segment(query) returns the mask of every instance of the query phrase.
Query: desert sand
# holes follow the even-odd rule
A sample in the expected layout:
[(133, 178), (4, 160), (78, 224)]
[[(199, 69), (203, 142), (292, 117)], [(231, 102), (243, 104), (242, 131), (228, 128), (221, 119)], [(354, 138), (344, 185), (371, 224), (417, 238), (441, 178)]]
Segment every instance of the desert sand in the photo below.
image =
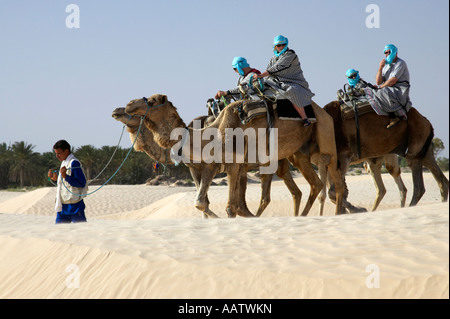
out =
[[(400, 208), (399, 192), (392, 178), (386, 174), (382, 176), (388, 192), (376, 212), (334, 216), (334, 205), (327, 200), (324, 216), (318, 216), (318, 201), (307, 217), (293, 217), (292, 198), (282, 181), (273, 180), (271, 196), (272, 201), (260, 219), (226, 218), (227, 186), (211, 186), (209, 193), (212, 209), (221, 219), (203, 219), (193, 205), (196, 192), (194, 187), (151, 186), (141, 185), (129, 186), (107, 185), (85, 199), (88, 223), (55, 225), (54, 205), (56, 188), (49, 187), (27, 192), (0, 192), (0, 298), (175, 298), (186, 299), (249, 298), (288, 299), (311, 298), (449, 298), (449, 204), (441, 202), (439, 190), (431, 174), (424, 173), (426, 192), (417, 207)], [(370, 176), (347, 176), (350, 202), (369, 209), (375, 197), (375, 189)], [(260, 196), (260, 183), (248, 183), (247, 202), (251, 211), (256, 212)], [(299, 174), (294, 178), (303, 193), (301, 210), (309, 193), (309, 186)], [(413, 188), (411, 174), (405, 172), (402, 176), (408, 191), (407, 205), (410, 201)]]

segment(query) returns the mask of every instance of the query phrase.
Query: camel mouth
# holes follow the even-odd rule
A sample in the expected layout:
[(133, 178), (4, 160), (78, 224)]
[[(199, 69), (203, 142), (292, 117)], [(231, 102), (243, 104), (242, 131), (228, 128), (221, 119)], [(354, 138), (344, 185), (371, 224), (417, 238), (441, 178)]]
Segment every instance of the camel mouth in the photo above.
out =
[(121, 107), (120, 108), (116, 108), (112, 113), (112, 117), (115, 118), (117, 118), (122, 117), (125, 113), (125, 108)]

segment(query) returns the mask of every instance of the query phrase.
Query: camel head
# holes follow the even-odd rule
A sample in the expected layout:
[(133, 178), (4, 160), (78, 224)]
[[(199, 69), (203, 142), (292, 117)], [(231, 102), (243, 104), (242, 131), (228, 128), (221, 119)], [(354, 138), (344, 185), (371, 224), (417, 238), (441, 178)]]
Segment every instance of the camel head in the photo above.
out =
[(155, 94), (148, 98), (143, 98), (131, 100), (127, 105), (125, 109), (125, 112), (131, 115), (136, 115), (143, 116), (147, 113), (147, 117), (153, 121), (157, 121), (161, 118), (167, 115), (167, 111), (166, 107), (172, 105), (168, 100), (166, 95), (159, 94)]
[[(140, 126), (140, 121), (140, 117), (135, 115), (130, 115), (125, 112), (125, 107), (117, 108), (112, 112), (112, 117), (116, 120), (126, 125), (132, 143), (136, 140), (134, 145), (134, 149), (139, 152), (145, 152), (148, 156), (154, 160), (159, 161), (165, 163), (172, 163), (171, 158), (166, 158), (167, 156), (164, 149), (159, 146), (154, 139), (154, 135), (151, 131), (147, 129), (145, 125)], [(136, 139), (137, 134), (140, 127), (139, 135)]]
[(116, 120), (126, 125), (131, 128), (138, 127), (139, 127), (140, 123), (140, 118), (137, 116), (129, 115), (129, 114), (125, 112), (125, 108), (123, 107), (119, 107), (121, 108), (116, 108), (112, 113), (112, 117)]
[(155, 141), (163, 148), (170, 148), (177, 142), (170, 139), (170, 135), (173, 129), (181, 127), (181, 128), (185, 128), (186, 126), (183, 121), (179, 116), (177, 110), (168, 99), (166, 95), (159, 94), (155, 94), (148, 98), (135, 99), (130, 101), (125, 108), (125, 112), (131, 115), (145, 116), (144, 123), (147, 128), (154, 134)]

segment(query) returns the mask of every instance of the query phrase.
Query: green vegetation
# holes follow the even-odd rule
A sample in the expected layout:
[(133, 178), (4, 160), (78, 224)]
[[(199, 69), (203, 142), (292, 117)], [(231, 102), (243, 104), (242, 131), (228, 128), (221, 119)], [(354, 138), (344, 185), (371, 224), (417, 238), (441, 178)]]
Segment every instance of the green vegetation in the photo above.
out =
[[(20, 189), (34, 187), (50, 186), (52, 185), (47, 178), (47, 173), (49, 169), (59, 169), (60, 164), (53, 152), (38, 153), (33, 151), (34, 146), (22, 141), (9, 145), (5, 143), (0, 143), (0, 189)], [(165, 173), (168, 177), (175, 177), (178, 179), (192, 179), (189, 170), (185, 165), (181, 164), (178, 166), (168, 165), (164, 173), (164, 163), (159, 163), (159, 167), (155, 170), (153, 167), (154, 161), (144, 153), (136, 152), (133, 150), (119, 171), (111, 180), (108, 184), (143, 184), (148, 179)], [(102, 184), (114, 174), (128, 153), (129, 149), (119, 148), (108, 166), (106, 167), (115, 150), (115, 147), (105, 146), (101, 148), (96, 148), (91, 145), (85, 145), (71, 151), (81, 161), (86, 173), (88, 180), (96, 178), (92, 185)]]
[[(47, 180), (47, 173), (49, 169), (59, 169), (60, 163), (52, 152), (38, 153), (33, 151), (34, 146), (23, 141), (9, 145), (0, 142), (0, 189), (20, 189), (53, 185)], [(119, 171), (109, 183), (114, 184), (142, 184), (158, 175), (164, 174), (169, 177), (173, 177), (183, 180), (191, 180), (191, 176), (188, 168), (182, 164), (178, 166), (168, 165), (164, 173), (164, 163), (160, 163), (156, 171), (153, 167), (154, 161), (145, 154), (133, 150)], [(88, 180), (95, 178), (92, 184), (102, 184), (114, 174), (128, 153), (129, 149), (118, 148), (111, 162), (106, 166), (114, 153), (116, 147), (106, 146), (99, 148), (90, 145), (85, 145), (71, 151), (82, 163)], [(432, 144), (434, 154), (438, 164), (443, 171), (449, 171), (449, 159), (437, 156), (445, 149), (444, 144), (439, 138), (434, 138)], [(356, 174), (362, 174), (363, 162), (350, 167), (356, 168)], [(406, 159), (399, 157), (399, 166), (407, 167)], [(292, 171), (296, 169), (291, 166)]]

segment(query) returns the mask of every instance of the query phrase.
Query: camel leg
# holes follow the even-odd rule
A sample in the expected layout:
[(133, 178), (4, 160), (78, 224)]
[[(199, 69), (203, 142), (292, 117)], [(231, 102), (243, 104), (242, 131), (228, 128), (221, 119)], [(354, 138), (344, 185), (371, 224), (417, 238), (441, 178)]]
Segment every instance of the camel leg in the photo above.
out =
[(237, 165), (225, 165), (225, 169), (227, 174), (228, 186), (228, 190), (229, 192), (228, 197), (228, 201), (226, 209), (227, 215), (228, 213), (228, 218), (235, 218), (237, 215), (237, 211), (236, 204), (238, 199), (237, 196), (237, 192), (239, 191), (238, 184), (238, 169)]
[(234, 218), (238, 215), (244, 217), (255, 217), (248, 209), (245, 200), (245, 194), (247, 183), (247, 169), (246, 165), (242, 164), (230, 164), (226, 166), (226, 170), (228, 178), (228, 187), (229, 193), (227, 206), (226, 210), (229, 218)]
[[(292, 195), (294, 204), (294, 216), (298, 216), (301, 200), (302, 194), (300, 190), (297, 186), (292, 177), (291, 173), (289, 169), (289, 162), (285, 159), (279, 161), (278, 166), (277, 172), (277, 176), (283, 180), (286, 186)], [(267, 174), (261, 174), (261, 186), (262, 192), (260, 204), (256, 216), (260, 217), (263, 212), (270, 202), (270, 191), (272, 179), (273, 175)]]
[(407, 157), (407, 160), (408, 164), (411, 169), (412, 173), (414, 189), (413, 190), (413, 195), (410, 204), (410, 206), (415, 206), (419, 201), (425, 192), (424, 182), (423, 179), (422, 164), (422, 159), (408, 159)]
[[(345, 208), (349, 213), (353, 213), (368, 212), (364, 207), (357, 207), (353, 205), (347, 201), (348, 194), (348, 190), (345, 179), (346, 171), (347, 173), (350, 163), (345, 157), (340, 159), (340, 165), (341, 177), (343, 180), (343, 187), (344, 191), (343, 192), (342, 207), (340, 211), (336, 211), (337, 214), (346, 214)], [(327, 177), (329, 188), (328, 195), (331, 202), (336, 204), (336, 193), (334, 180), (331, 177), (330, 171), (328, 175), (327, 173)]]
[(389, 154), (384, 156), (386, 169), (387, 169), (390, 174), (393, 178), (398, 187), (400, 195), (400, 197), (401, 207), (405, 207), (407, 193), (407, 189), (403, 182), (402, 178), (401, 177), (401, 170), (398, 164), (398, 160), (397, 155), (393, 154)]
[(302, 212), (301, 216), (307, 216), (316, 198), (322, 189), (323, 185), (312, 166), (308, 155), (298, 152), (289, 157), (289, 159), (300, 171), (304, 177), (310, 185), (310, 193), (306, 204)]
[(368, 159), (365, 163), (365, 167), (367, 163), (369, 167), (368, 169), (366, 166), (366, 171), (367, 171), (371, 174), (376, 190), (376, 194), (375, 201), (372, 207), (372, 211), (375, 211), (384, 197), (386, 193), (386, 189), (383, 182), (381, 175), (381, 169), (383, 161), (383, 157), (377, 157), (379, 158), (374, 158)]
[(440, 189), (441, 196), (442, 202), (446, 202), (448, 199), (449, 186), (449, 182), (448, 180), (439, 167), (436, 161), (432, 151), (431, 148), (430, 148), (425, 156), (423, 160), (423, 165), (427, 167), (431, 172), (438, 185)]
[(272, 180), (272, 174), (261, 174), (261, 195), (260, 204), (258, 208), (256, 215), (259, 218), (265, 209), (269, 204), (271, 200), (270, 197), (270, 192)]
[(197, 188), (198, 192), (197, 193), (197, 197), (195, 201), (195, 207), (203, 212), (203, 218), (218, 218), (218, 216), (209, 209), (209, 200), (207, 196), (208, 191), (212, 181), (216, 174), (218, 169), (218, 165), (214, 164), (209, 164), (204, 169), (200, 170), (191, 169), (191, 174), (195, 181), (197, 178), (196, 186), (200, 180), (199, 186)]
[(247, 165), (243, 164), (242, 163), (239, 167), (238, 183), (239, 187), (238, 196), (238, 209), (237, 214), (242, 217), (255, 217), (250, 211), (247, 206), (246, 201), (246, 197), (245, 199), (248, 177), (247, 179), (247, 174), (248, 170)]
[(317, 164), (320, 178), (323, 184), (322, 190), (318, 196), (319, 201), (320, 205), (319, 215), (323, 217), (323, 213), (326, 197), (327, 173), (327, 169), (325, 164), (320, 160), (319, 160)]
[(289, 169), (289, 164), (288, 160), (284, 159), (284, 160), (279, 161), (279, 163), (277, 171), (277, 176), (283, 180), (286, 186), (290, 192), (293, 198), (294, 208), (294, 216), (298, 216), (301, 200), (302, 194), (292, 177), (292, 175)]
[[(344, 199), (346, 196), (347, 191), (347, 187), (345, 181), (345, 174), (341, 173), (341, 171), (338, 167), (337, 158), (326, 155), (322, 155), (322, 159), (323, 159), (325, 163), (330, 162), (327, 166), (331, 177), (333, 181), (335, 186), (336, 198), (336, 206), (335, 215), (341, 214), (343, 207)], [(327, 158), (327, 160), (324, 159)]]
[[(189, 167), (190, 172), (195, 184), (197, 191), (199, 193), (201, 181), (201, 170), (197, 170), (193, 167)], [(204, 211), (209, 205), (209, 201), (207, 196), (206, 194), (206, 199), (202, 204), (198, 197), (197, 198), (194, 205), (195, 207), (203, 212), (203, 218), (206, 219), (208, 218), (208, 213), (207, 215)]]

